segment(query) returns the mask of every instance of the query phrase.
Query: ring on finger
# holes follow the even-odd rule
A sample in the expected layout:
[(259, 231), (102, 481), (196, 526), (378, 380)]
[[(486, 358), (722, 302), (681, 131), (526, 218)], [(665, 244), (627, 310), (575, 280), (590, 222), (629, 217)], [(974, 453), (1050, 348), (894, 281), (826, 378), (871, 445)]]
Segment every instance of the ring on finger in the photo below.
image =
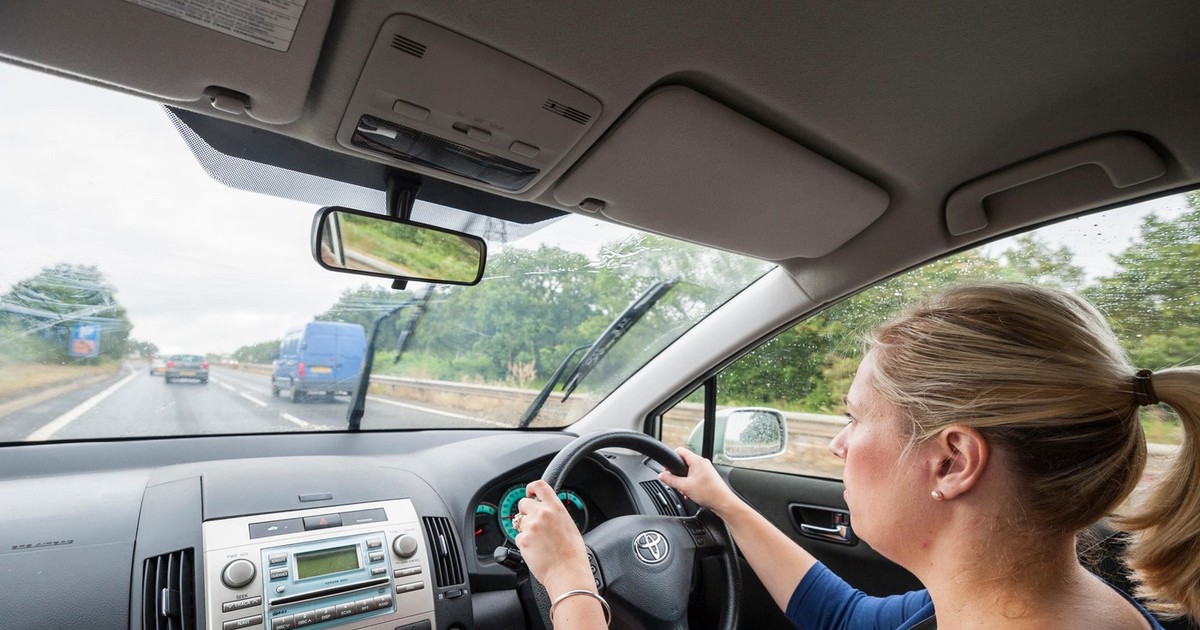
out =
[(520, 532), (521, 528), (520, 524), (522, 519), (524, 515), (523, 513), (518, 513), (513, 517), (512, 522), (513, 527), (516, 531)]

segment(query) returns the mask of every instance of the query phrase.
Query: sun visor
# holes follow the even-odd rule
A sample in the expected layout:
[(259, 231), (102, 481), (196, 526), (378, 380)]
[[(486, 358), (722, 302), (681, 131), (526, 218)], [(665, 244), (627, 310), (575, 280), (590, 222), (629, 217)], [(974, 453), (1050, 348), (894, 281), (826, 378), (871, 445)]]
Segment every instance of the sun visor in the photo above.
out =
[(55, 2), (7, 2), (0, 23), (0, 56), (89, 78), (178, 103), (209, 102), (226, 113), (245, 114), (265, 123), (284, 124), (297, 120), (302, 112), (332, 12), (333, 2), (297, 0), (192, 0), (183, 3), (164, 0), (59, 0)]
[(839, 247), (879, 217), (889, 204), (889, 195), (875, 184), (689, 88), (673, 86), (651, 92), (564, 180), (554, 193), (557, 202), (647, 230), (768, 260), (821, 257)]

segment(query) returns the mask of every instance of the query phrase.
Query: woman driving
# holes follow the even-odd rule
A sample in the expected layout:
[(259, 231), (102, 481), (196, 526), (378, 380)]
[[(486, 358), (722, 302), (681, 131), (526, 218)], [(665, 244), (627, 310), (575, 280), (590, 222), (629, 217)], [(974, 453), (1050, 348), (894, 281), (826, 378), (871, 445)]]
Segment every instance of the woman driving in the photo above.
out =
[[(1154, 373), (1133, 368), (1101, 314), (1080, 297), (1023, 284), (957, 286), (916, 306), (874, 331), (845, 401), (849, 422), (829, 446), (844, 462), (845, 497), (858, 537), (920, 579), (926, 590), (887, 597), (870, 597), (850, 587), (743, 501), (723, 481), (710, 462), (682, 448), (678, 451), (688, 466), (686, 478), (663, 472), (660, 479), (723, 518), (743, 555), (786, 616), (801, 628), (1162, 628), (1140, 604), (1084, 569), (1076, 554), (1076, 534), (1117, 511), (1141, 480), (1147, 452), (1138, 411), (1145, 405), (1167, 404), (1179, 414), (1186, 435), (1179, 456), (1159, 485), (1116, 523), (1134, 535), (1126, 560), (1139, 586), (1137, 595), (1163, 613), (1198, 616), (1200, 608), (1200, 367), (1173, 368)], [(537, 480), (519, 505), (521, 524), (516, 543), (555, 603), (554, 622), (562, 628), (604, 627), (608, 605), (594, 591), (582, 539), (550, 486)]]

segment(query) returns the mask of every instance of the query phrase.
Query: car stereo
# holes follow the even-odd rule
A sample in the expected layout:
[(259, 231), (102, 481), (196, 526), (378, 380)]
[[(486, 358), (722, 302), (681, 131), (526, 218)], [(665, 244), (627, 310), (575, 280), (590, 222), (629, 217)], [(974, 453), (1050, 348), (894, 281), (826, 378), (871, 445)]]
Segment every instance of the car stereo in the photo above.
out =
[(413, 630), (434, 628), (434, 600), (428, 573), (429, 559), (422, 537), (419, 519), (411, 501), (405, 499), (208, 521), (204, 523), (205, 603), (209, 630), (261, 629), (272, 630), (343, 628), (349, 629), (382, 627)]

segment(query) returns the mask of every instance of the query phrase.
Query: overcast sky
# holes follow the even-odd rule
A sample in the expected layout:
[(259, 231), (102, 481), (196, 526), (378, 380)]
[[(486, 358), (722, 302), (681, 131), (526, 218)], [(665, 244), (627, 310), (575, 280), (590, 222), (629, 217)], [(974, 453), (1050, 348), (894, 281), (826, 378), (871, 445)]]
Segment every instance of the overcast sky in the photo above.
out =
[[(133, 337), (151, 341), (168, 351), (230, 352), (243, 345), (276, 338), (331, 306), (343, 290), (369, 283), (384, 286), (387, 281), (327, 272), (318, 267), (309, 253), (309, 230), (316, 206), (230, 189), (210, 179), (200, 168), (158, 104), (0, 63), (0, 203), (4, 204), (3, 244), (0, 248), (0, 293), (48, 265), (62, 262), (97, 265), (114, 287), (134, 326)], [(1173, 215), (1183, 203), (1177, 198), (1155, 202), (1106, 226), (1103, 239), (1095, 240), (1094, 220), (1086, 218), (1047, 231), (1052, 240), (1069, 245), (1092, 276), (1111, 271), (1111, 254), (1121, 250), (1135, 232), (1141, 216), (1153, 209)], [(593, 220), (582, 248), (610, 240), (621, 231)], [(1093, 236), (1086, 247), (1080, 246), (1079, 233)], [(549, 238), (552, 229), (536, 239)]]
[[(326, 272), (317, 266), (308, 250), (310, 223), (317, 207), (226, 188), (203, 173), (159, 105), (1, 64), (0, 68), (0, 173), (0, 197), (4, 206), (4, 245), (0, 250), (0, 292), (49, 265), (61, 262), (97, 265), (118, 292), (117, 296), (134, 325), (133, 336), (152, 341), (165, 350), (227, 352), (246, 344), (272, 339), (332, 305), (344, 288), (385, 281)], [(65, 134), (72, 140), (68, 146), (57, 139)]]

